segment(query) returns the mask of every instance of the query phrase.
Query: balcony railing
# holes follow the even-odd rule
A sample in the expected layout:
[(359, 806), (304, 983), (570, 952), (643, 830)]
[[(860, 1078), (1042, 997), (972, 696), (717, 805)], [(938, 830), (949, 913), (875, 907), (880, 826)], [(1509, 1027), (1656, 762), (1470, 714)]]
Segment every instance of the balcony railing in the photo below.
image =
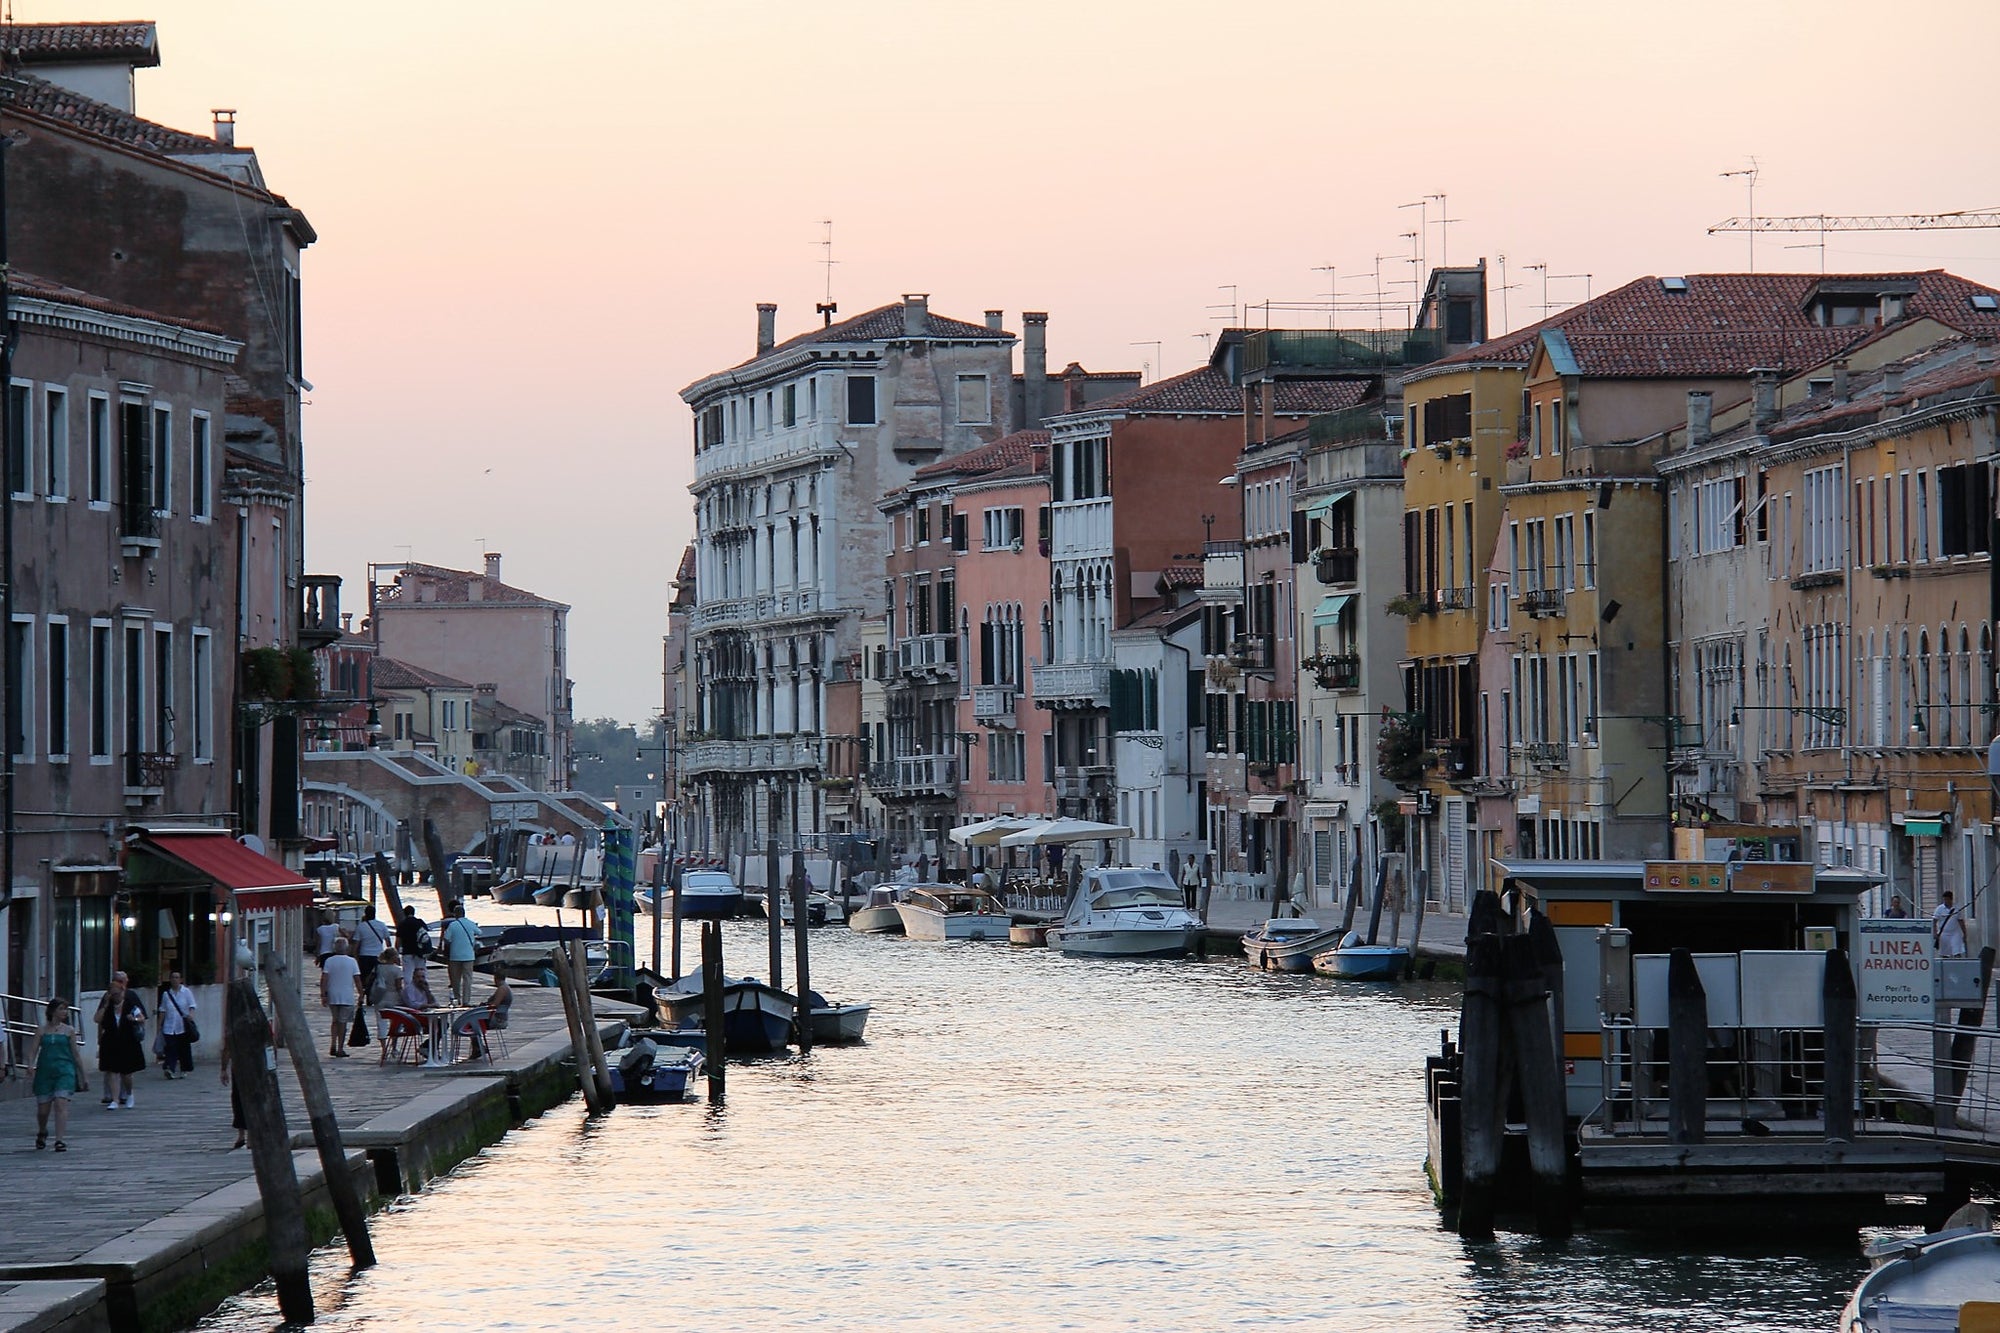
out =
[(1436, 598), (1436, 606), (1440, 612), (1472, 610), (1474, 603), (1472, 587), (1448, 587), (1438, 590)]
[(975, 721), (985, 724), (1013, 725), (1019, 693), (1017, 685), (978, 685), (973, 688), (973, 713)]
[(1032, 693), (1037, 705), (1059, 708), (1079, 708), (1108, 707), (1110, 664), (1106, 662), (1074, 662), (1070, 663), (1036, 663), (1032, 669)]
[(1240, 602), (1245, 579), (1245, 565), (1243, 547), (1241, 541), (1213, 541), (1205, 544), (1202, 595), (1204, 602)]
[(1568, 768), (1568, 746), (1560, 742), (1533, 741), (1517, 743), (1515, 747), (1517, 753), (1531, 766), (1539, 770), (1547, 771)]
[(1355, 690), (1360, 688), (1361, 678), (1361, 660), (1358, 654), (1340, 654), (1319, 657), (1311, 666), (1318, 684), (1321, 689), (1339, 690)]
[(683, 763), (688, 772), (732, 771), (746, 773), (816, 769), (821, 766), (820, 741), (815, 737), (786, 737), (761, 739), (720, 739), (691, 742), (683, 748)]
[(1358, 551), (1354, 548), (1329, 548), (1318, 553), (1314, 562), (1316, 581), (1326, 585), (1349, 584), (1358, 581)]
[(1262, 634), (1239, 635), (1231, 641), (1227, 655), (1231, 664), (1241, 670), (1265, 670), (1271, 666), (1272, 647), (1270, 635)]
[(698, 604), (690, 617), (693, 630), (697, 632), (728, 625), (756, 623), (779, 619), (830, 614), (831, 604), (820, 590), (805, 589)]
[(957, 757), (949, 754), (921, 754), (900, 756), (871, 765), (868, 771), (868, 784), (879, 799), (920, 799), (938, 797), (948, 798), (956, 795), (957, 777)]
[(1442, 331), (1426, 329), (1365, 329), (1357, 330), (1260, 330), (1247, 335), (1243, 350), (1243, 369), (1247, 376), (1278, 368), (1334, 370), (1376, 369), (1421, 365), (1436, 359), (1443, 353)]
[(897, 646), (898, 673), (903, 677), (912, 680), (956, 680), (958, 675), (957, 660), (957, 636), (953, 634), (924, 634), (901, 640)]
[(1078, 766), (1058, 766), (1053, 781), (1057, 797), (1076, 799), (1111, 795), (1114, 782), (1114, 770), (1111, 766), (1082, 765)]
[(1525, 589), (1519, 595), (1520, 606), (1524, 614), (1533, 618), (1560, 617), (1565, 614), (1566, 592), (1561, 588)]

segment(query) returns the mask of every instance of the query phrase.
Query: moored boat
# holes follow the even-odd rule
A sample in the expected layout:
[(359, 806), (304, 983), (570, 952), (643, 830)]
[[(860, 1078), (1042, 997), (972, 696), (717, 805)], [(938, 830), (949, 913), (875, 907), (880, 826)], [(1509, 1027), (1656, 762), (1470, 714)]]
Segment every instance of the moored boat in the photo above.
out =
[(1358, 932), (1351, 931), (1334, 947), (1312, 957), (1312, 969), (1323, 975), (1352, 980), (1398, 980), (1411, 960), (1409, 950), (1401, 945), (1365, 943)]
[(872, 1004), (865, 1002), (833, 1005), (817, 992), (809, 992), (808, 1001), (814, 1044), (851, 1044), (862, 1040), (867, 1019), (872, 1010)]
[(1337, 942), (1340, 933), (1335, 929), (1322, 928), (1315, 920), (1305, 917), (1273, 917), (1242, 936), (1242, 943), (1246, 958), (1251, 966), (1263, 969), (1290, 972), (1312, 971), (1314, 956)]
[(705, 1070), (704, 1056), (699, 1049), (682, 1043), (657, 1040), (660, 1033), (629, 1029), (618, 1047), (614, 1048), (608, 1060), (613, 1092), (622, 1102), (683, 1101), (693, 1083)]
[(1164, 872), (1155, 869), (1120, 866), (1098, 866), (1087, 871), (1070, 900), (1062, 920), (1047, 930), (1048, 946), (1072, 956), (1121, 957), (1178, 957), (1188, 952), (1201, 926), (1200, 918), (1186, 908), (1182, 891)]
[[(1991, 1328), (1996, 1305), (2000, 1305), (2000, 1239), (1984, 1216), (1978, 1217), (1984, 1225), (1963, 1226), (1923, 1236), (1882, 1240), (1866, 1251), (1875, 1266), (1854, 1292), (1837, 1326), (1844, 1333), (1914, 1333), (1918, 1331)], [(1982, 1317), (1976, 1323), (1966, 1317), (1976, 1311)]]
[[(724, 1046), (729, 1053), (763, 1053), (781, 1050), (789, 1044), (797, 1003), (794, 996), (751, 977), (723, 978)], [(655, 993), (671, 1025), (679, 1028), (700, 1027), (706, 1018), (701, 975), (697, 972), (683, 977)]]
[(864, 901), (849, 914), (847, 923), (850, 929), (858, 933), (881, 934), (903, 934), (904, 924), (896, 905), (902, 900), (904, 886), (897, 884), (879, 884), (869, 890)]
[(1010, 912), (991, 893), (962, 886), (932, 883), (907, 886), (904, 899), (896, 905), (907, 935), (912, 938), (930, 940), (990, 939), (1007, 940), (1012, 922)]
[(676, 908), (683, 919), (716, 919), (732, 917), (740, 912), (745, 896), (728, 873), (718, 870), (689, 870), (682, 873)]

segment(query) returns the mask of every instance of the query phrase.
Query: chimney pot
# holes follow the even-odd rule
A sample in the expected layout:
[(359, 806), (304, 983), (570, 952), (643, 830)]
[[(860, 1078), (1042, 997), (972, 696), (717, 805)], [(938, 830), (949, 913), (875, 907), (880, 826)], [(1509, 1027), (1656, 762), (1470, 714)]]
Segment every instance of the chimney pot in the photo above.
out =
[(1708, 442), (1712, 435), (1712, 413), (1713, 395), (1705, 391), (1689, 391), (1686, 396), (1687, 410), (1687, 443), (1690, 448), (1698, 447)]
[(484, 569), (485, 577), (496, 581), (500, 580), (502, 555), (498, 552), (485, 552), (484, 557)]
[(1044, 415), (1047, 374), (1046, 327), (1049, 315), (1045, 312), (1024, 311), (1022, 315), (1023, 327), (1023, 353), (1024, 395), (1022, 429), (1039, 429)]
[(984, 313), (986, 327), (995, 332), (1003, 330), (1004, 312), (998, 309), (988, 309)]
[(777, 309), (776, 303), (758, 303), (756, 308), (757, 312), (757, 327), (756, 354), (761, 355), (772, 350), (775, 345), (775, 324)]
[(928, 293), (907, 293), (903, 295), (904, 309), (904, 335), (909, 338), (924, 338), (928, 332)]
[(1900, 395), (1903, 390), (1904, 374), (1904, 366), (1899, 362), (1886, 365), (1883, 369), (1883, 391), (1885, 400)]
[(1836, 402), (1845, 403), (1850, 401), (1850, 373), (1848, 361), (1844, 358), (1834, 361), (1832, 372), (1832, 393)]
[(213, 124), (213, 137), (218, 144), (224, 147), (233, 147), (235, 143), (235, 121), (236, 111), (232, 108), (218, 108), (212, 110)]
[(1751, 370), (1752, 388), (1752, 425), (1760, 431), (1778, 417), (1779, 373), (1776, 369), (1760, 368)]

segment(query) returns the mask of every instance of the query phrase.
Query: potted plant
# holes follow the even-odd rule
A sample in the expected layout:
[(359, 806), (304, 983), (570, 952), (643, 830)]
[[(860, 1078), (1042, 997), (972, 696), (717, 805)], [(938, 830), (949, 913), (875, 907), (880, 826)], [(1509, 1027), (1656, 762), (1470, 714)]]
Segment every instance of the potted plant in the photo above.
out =
[(1414, 785), (1422, 776), (1427, 763), (1420, 722), (1409, 715), (1386, 713), (1383, 718), (1377, 744), (1378, 771), (1385, 780), (1399, 787)]
[(1384, 607), (1389, 613), (1402, 616), (1411, 621), (1418, 619), (1424, 612), (1424, 602), (1413, 594), (1403, 594), (1389, 600)]
[(1383, 851), (1400, 852), (1404, 850), (1405, 840), (1405, 818), (1395, 800), (1383, 800), (1373, 810), (1381, 837)]
[(1518, 439), (1508, 445), (1505, 451), (1505, 458), (1509, 461), (1518, 461), (1528, 457), (1530, 450), (1530, 441), (1526, 439)]

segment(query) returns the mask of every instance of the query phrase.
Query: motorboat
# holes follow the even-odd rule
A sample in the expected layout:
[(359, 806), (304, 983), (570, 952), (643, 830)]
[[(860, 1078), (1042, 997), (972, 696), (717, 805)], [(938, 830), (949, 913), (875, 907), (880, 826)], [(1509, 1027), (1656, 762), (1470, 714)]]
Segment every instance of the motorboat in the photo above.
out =
[[(584, 942), (588, 981), (594, 985), (605, 979), (611, 970), (609, 944), (583, 928), (535, 925), (498, 928), (494, 947), (476, 963), (478, 970), (518, 977), (538, 977), (546, 985), (555, 985), (554, 956), (556, 950), (579, 938)], [(482, 939), (490, 928), (480, 927)]]
[(1202, 926), (1200, 918), (1186, 908), (1183, 891), (1162, 871), (1149, 868), (1101, 866), (1088, 870), (1073, 893), (1062, 920), (1047, 929), (1047, 945), (1069, 955), (1105, 957), (1178, 957), (1188, 952)]
[(658, 1040), (663, 1034), (643, 1029), (628, 1029), (607, 1057), (613, 1092), (623, 1102), (681, 1101), (705, 1070), (705, 1060), (701, 1050), (685, 1043)]
[(677, 900), (678, 915), (684, 919), (722, 919), (736, 916), (742, 907), (744, 895), (730, 875), (720, 870), (687, 870), (682, 873)]
[[(2000, 1241), (1981, 1207), (1974, 1205), (1960, 1213), (1977, 1210), (1979, 1223), (1921, 1236), (1880, 1241), (1866, 1251), (1874, 1267), (1856, 1289), (1836, 1325), (1844, 1333), (1902, 1333), (1991, 1327), (1991, 1310), (2000, 1300)], [(1965, 1317), (1975, 1309), (1986, 1317), (1976, 1324)]]
[(517, 877), (512, 877), (495, 884), (492, 890), (493, 899), (497, 904), (514, 906), (527, 905), (532, 901), (532, 895), (539, 886), (535, 881)]
[[(825, 892), (814, 890), (807, 894), (807, 925), (820, 926), (844, 921), (845, 915), (840, 903)], [(778, 897), (781, 924), (790, 924), (793, 919), (793, 908), (791, 895), (787, 892), (781, 892)]]
[(1358, 931), (1349, 931), (1336, 946), (1312, 956), (1312, 969), (1323, 975), (1344, 979), (1393, 981), (1401, 978), (1410, 960), (1409, 949), (1393, 944), (1367, 944)]
[(870, 934), (903, 934), (904, 928), (903, 921), (897, 906), (904, 896), (904, 886), (892, 883), (877, 885), (869, 889), (863, 902), (848, 915), (847, 924), (852, 931)]
[(852, 1044), (862, 1040), (867, 1019), (872, 1010), (871, 1004), (864, 1002), (834, 1005), (817, 992), (807, 992), (814, 1044)]
[(989, 939), (1007, 941), (1012, 920), (1007, 908), (989, 892), (964, 886), (932, 883), (906, 886), (904, 899), (896, 905), (908, 937), (927, 940)]
[[(790, 1040), (797, 1007), (796, 997), (753, 977), (723, 978), (724, 1048), (730, 1053), (763, 1053), (782, 1050)], [(698, 972), (688, 974), (655, 992), (671, 1026), (682, 1028), (701, 1027), (706, 1019), (702, 977)]]
[(1315, 920), (1305, 917), (1273, 917), (1242, 936), (1242, 945), (1249, 964), (1260, 969), (1290, 972), (1308, 972), (1312, 970), (1314, 955), (1335, 944), (1340, 937), (1338, 930), (1321, 927)]

